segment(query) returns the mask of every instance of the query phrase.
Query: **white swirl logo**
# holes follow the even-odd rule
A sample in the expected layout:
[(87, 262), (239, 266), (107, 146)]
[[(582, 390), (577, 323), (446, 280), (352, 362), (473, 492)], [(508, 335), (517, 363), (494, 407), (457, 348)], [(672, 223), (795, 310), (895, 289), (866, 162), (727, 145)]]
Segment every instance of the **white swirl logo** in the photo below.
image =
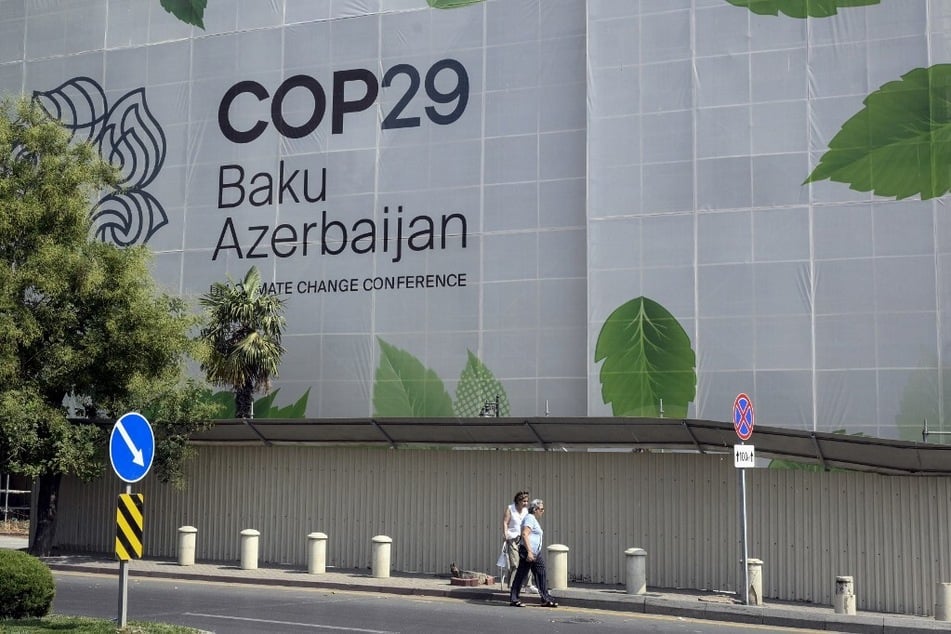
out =
[(138, 88), (125, 94), (110, 107), (104, 89), (90, 77), (76, 77), (49, 91), (35, 91), (33, 97), (50, 115), (59, 119), (77, 140), (90, 142), (97, 146), (102, 157), (121, 170), (121, 181), (116, 189), (104, 193), (93, 209), (94, 232), (98, 239), (122, 246), (147, 243), (156, 232), (168, 223), (168, 218), (160, 202), (145, 189), (160, 172), (166, 156), (166, 139), (161, 127), (148, 108), (144, 88)]

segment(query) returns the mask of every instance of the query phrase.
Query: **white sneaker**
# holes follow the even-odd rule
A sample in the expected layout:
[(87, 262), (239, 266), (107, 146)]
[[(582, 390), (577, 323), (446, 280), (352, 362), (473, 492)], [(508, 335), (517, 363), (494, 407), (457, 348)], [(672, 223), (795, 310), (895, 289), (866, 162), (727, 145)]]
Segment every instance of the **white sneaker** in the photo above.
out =
[(538, 588), (535, 586), (531, 584), (528, 585), (524, 587), (524, 591), (533, 594), (539, 594)]

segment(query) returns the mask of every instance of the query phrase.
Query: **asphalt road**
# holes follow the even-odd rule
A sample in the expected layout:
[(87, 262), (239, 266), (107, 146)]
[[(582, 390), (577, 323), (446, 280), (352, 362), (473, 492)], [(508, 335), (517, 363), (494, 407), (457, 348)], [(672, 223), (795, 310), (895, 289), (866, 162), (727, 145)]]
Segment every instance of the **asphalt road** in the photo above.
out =
[[(777, 632), (776, 628), (698, 621), (674, 617), (653, 617), (564, 607), (549, 609), (539, 607), (513, 608), (504, 603), (471, 602), (452, 598), (414, 597), (368, 593), (156, 579), (130, 578), (127, 611), (129, 621), (146, 621), (179, 624), (213, 632), (236, 634), (343, 632), (386, 634), (398, 632), (524, 633), (537, 632), (648, 632), (722, 634), (742, 632)], [(116, 619), (118, 614), (119, 581), (117, 576), (55, 572), (57, 591), (52, 611), (59, 614)]]

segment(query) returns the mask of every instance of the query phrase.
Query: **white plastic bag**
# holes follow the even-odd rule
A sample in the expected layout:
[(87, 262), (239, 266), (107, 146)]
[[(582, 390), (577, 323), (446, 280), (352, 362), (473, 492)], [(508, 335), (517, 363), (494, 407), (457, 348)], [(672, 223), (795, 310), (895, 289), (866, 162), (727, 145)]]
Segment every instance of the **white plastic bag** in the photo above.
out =
[(502, 568), (508, 568), (508, 559), (505, 550), (504, 545), (497, 561), (497, 567)]

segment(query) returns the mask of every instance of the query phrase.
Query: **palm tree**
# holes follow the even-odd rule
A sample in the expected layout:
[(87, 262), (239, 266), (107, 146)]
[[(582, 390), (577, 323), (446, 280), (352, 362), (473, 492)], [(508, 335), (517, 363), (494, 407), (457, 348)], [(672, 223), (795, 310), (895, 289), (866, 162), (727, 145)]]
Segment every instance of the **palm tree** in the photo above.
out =
[(206, 313), (206, 325), (201, 331), (199, 338), (206, 346), (201, 367), (210, 382), (230, 388), (234, 394), (237, 418), (253, 418), (253, 395), (257, 390), (269, 390), (271, 378), (277, 376), (284, 349), (281, 342), (286, 323), (284, 316), (284, 302), (276, 296), (263, 292), (260, 273), (253, 265), (239, 284), (229, 279), (229, 283), (216, 282), (199, 300)]

